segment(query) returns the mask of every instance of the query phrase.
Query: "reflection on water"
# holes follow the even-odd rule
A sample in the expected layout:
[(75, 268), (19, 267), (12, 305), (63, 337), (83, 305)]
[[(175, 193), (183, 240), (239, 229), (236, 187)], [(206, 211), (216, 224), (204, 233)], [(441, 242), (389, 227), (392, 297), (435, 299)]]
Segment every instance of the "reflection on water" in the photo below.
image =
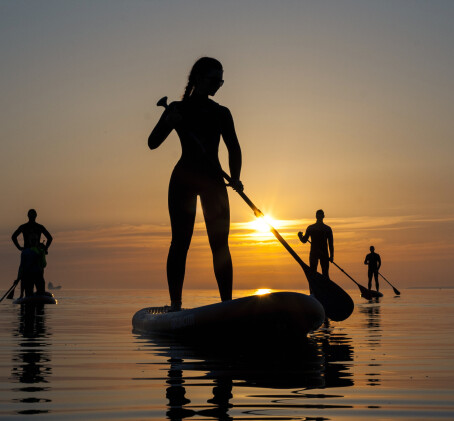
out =
[[(365, 316), (365, 321), (364, 326), (365, 330), (365, 342), (370, 349), (371, 361), (375, 361), (375, 357), (380, 346), (382, 334), (380, 313), (381, 311), (380, 302), (380, 298), (374, 298), (368, 302), (370, 303), (359, 306), (360, 313)], [(367, 364), (370, 368), (370, 372), (366, 373), (368, 386), (377, 386), (381, 385), (380, 376), (380, 371), (381, 364), (374, 362)]]
[[(305, 399), (314, 397), (308, 390), (346, 387), (354, 384), (350, 369), (353, 361), (353, 348), (351, 339), (343, 333), (333, 333), (329, 327), (325, 327), (308, 339), (298, 341), (292, 340), (278, 343), (264, 340), (260, 343), (247, 344), (198, 342), (183, 342), (169, 338), (136, 336), (143, 341), (146, 337), (153, 354), (165, 357), (168, 363), (166, 397), (168, 401), (167, 417), (172, 420), (179, 420), (197, 415), (223, 420), (233, 419), (230, 413), (231, 408), (239, 408), (232, 403), (237, 393), (242, 395), (245, 388), (254, 388), (254, 394), (248, 397), (264, 402), (248, 406), (248, 414), (261, 414), (277, 408), (314, 408), (313, 404), (304, 403)], [(198, 395), (197, 387), (206, 387), (207, 383), (213, 386), (203, 405), (191, 405), (191, 394)], [(328, 402), (317, 408), (349, 408), (349, 405), (335, 405)], [(317, 398), (332, 398), (333, 395), (317, 392)], [(257, 389), (267, 389), (264, 395), (257, 393)]]
[(23, 386), (12, 389), (21, 396), (13, 401), (24, 403), (25, 409), (16, 412), (19, 414), (33, 414), (48, 413), (49, 411), (45, 404), (52, 401), (44, 397), (51, 388), (47, 386), (52, 372), (51, 359), (51, 355), (49, 351), (51, 333), (46, 326), (45, 306), (28, 306), (22, 305), (17, 308), (18, 314), (18, 324), (17, 329), (13, 330), (13, 336), (18, 337), (18, 347), (13, 354), (12, 359), (12, 368), (11, 373), (12, 381), (23, 384)]
[[(174, 420), (301, 420), (370, 421), (374, 420), (409, 421), (414, 419), (440, 421), (454, 418), (453, 392), (454, 290), (406, 290), (398, 300), (386, 295), (378, 301), (366, 301), (357, 295), (355, 311), (348, 320), (323, 326), (305, 341), (262, 341), (252, 346), (233, 337), (230, 344), (181, 343), (165, 339), (132, 334), (131, 317), (140, 308), (160, 305), (168, 299), (168, 290), (150, 292), (61, 290), (59, 305), (29, 310), (3, 301), (0, 306), (0, 420), (28, 419), (49, 421)], [(218, 299), (218, 292), (210, 290), (192, 295), (191, 307), (212, 303)]]

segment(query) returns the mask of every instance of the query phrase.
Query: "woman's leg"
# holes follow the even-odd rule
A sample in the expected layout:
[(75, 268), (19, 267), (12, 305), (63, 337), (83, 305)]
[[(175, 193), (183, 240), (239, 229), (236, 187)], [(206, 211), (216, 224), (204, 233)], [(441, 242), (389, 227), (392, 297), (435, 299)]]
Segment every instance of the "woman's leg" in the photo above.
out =
[(215, 182), (205, 191), (201, 195), (201, 202), (205, 220), (209, 241), (213, 256), (213, 261), (215, 276), (218, 284), (221, 300), (226, 301), (232, 299), (232, 283), (233, 276), (232, 261), (228, 243), (229, 230), (230, 226), (230, 214), (227, 190), (223, 182)]
[(181, 181), (185, 178), (178, 174), (178, 171), (174, 171), (171, 178), (169, 188), (168, 202), (172, 233), (172, 238), (167, 261), (167, 274), (168, 284), (172, 307), (175, 309), (181, 308), (183, 283), (185, 274), (185, 267), (187, 255), (193, 232), (196, 212), (197, 195), (191, 191), (190, 187)]

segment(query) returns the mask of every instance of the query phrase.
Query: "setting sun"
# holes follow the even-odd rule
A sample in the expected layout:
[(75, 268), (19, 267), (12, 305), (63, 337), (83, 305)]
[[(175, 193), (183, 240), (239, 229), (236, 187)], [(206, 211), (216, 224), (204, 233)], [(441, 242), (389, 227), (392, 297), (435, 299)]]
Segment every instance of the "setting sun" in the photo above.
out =
[(270, 289), (257, 289), (254, 294), (255, 295), (263, 295), (271, 293), (273, 291)]
[(266, 215), (262, 217), (260, 217), (255, 219), (249, 223), (251, 228), (254, 229), (259, 232), (262, 233), (270, 232), (270, 225), (271, 225), (275, 228), (277, 228), (278, 222), (271, 217)]

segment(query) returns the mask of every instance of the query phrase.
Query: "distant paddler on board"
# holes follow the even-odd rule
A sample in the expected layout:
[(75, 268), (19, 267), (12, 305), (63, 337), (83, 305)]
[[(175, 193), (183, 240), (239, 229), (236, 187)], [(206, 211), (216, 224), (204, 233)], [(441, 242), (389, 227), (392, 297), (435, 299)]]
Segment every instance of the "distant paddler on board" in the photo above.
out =
[(374, 277), (376, 290), (378, 293), (379, 289), (379, 279), (378, 281), (379, 270), (381, 266), (381, 258), (379, 254), (375, 252), (375, 247), (370, 245), (370, 253), (366, 255), (364, 262), (365, 265), (368, 265), (368, 288), (371, 289), (372, 285), (372, 277)]
[(306, 234), (303, 235), (303, 231), (298, 233), (298, 237), (302, 243), (307, 243), (310, 237), (311, 248), (309, 258), (310, 268), (317, 272), (318, 262), (320, 263), (322, 274), (329, 277), (329, 263), (332, 263), (334, 258), (334, 248), (333, 233), (331, 227), (327, 225), (323, 222), (325, 215), (323, 209), (316, 210), (316, 223), (308, 226), (306, 230)]
[[(37, 293), (42, 296), (45, 292), (44, 269), (47, 265), (45, 256), (51, 243), (53, 238), (46, 228), (42, 225), (36, 222), (37, 214), (36, 209), (30, 209), (27, 214), (28, 218), (28, 222), (19, 226), (12, 235), (12, 240), (17, 249), (21, 251), (21, 261), (15, 286), (21, 279), (21, 292), (20, 297), (33, 295), (34, 286)], [(19, 245), (18, 238), (22, 233), (23, 239), (23, 246)], [(47, 239), (47, 243), (41, 243), (41, 234)], [(8, 296), (11, 300), (14, 295), (14, 287)]]

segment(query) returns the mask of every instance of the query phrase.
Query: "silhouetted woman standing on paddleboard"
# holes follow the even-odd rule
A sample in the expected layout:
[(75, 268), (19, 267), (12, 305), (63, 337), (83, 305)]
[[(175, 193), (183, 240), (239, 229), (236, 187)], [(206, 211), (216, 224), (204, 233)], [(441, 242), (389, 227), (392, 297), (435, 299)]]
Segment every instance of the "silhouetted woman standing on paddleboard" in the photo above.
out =
[(149, 149), (155, 149), (166, 139), (173, 129), (178, 133), (182, 147), (182, 154), (172, 173), (169, 187), (168, 202), (172, 231), (172, 238), (167, 261), (167, 274), (172, 310), (179, 310), (181, 305), (186, 259), (193, 232), (196, 213), (197, 195), (200, 197), (210, 245), (213, 255), (214, 269), (222, 301), (230, 300), (232, 296), (232, 263), (228, 243), (230, 220), (230, 214), (227, 190), (220, 168), (218, 153), (221, 135), (225, 143), (229, 154), (229, 166), (232, 180), (230, 186), (242, 192), (243, 186), (240, 180), (241, 162), (241, 151), (235, 130), (233, 119), (229, 110), (208, 98), (214, 96), (223, 83), (223, 69), (221, 63), (214, 58), (204, 57), (196, 61), (190, 73), (182, 101), (174, 102), (166, 109), (148, 139)]

